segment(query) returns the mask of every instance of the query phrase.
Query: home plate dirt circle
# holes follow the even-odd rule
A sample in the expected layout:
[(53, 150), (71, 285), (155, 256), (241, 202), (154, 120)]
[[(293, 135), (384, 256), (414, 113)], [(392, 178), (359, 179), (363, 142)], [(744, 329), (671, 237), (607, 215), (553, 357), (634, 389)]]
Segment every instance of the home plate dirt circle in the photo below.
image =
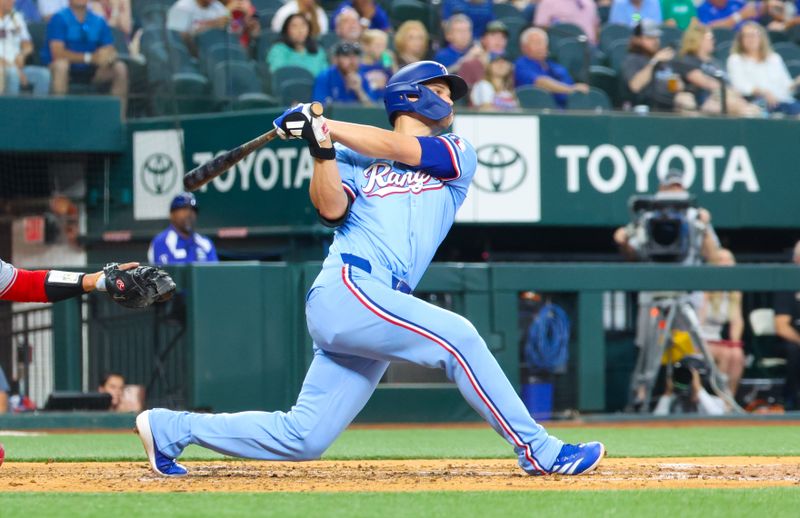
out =
[(185, 463), (191, 472), (187, 477), (166, 479), (153, 474), (145, 462), (35, 463), (6, 462), (0, 470), (0, 491), (139, 492), (191, 492), (195, 491), (264, 492), (449, 491), (548, 490), (673, 488), (741, 488), (775, 486), (800, 486), (800, 457), (704, 457), (700, 458), (623, 458), (605, 459), (593, 474), (577, 477), (558, 476), (530, 477), (520, 471), (513, 460), (431, 460), (321, 461), (301, 463), (276, 463), (248, 461), (210, 461)]

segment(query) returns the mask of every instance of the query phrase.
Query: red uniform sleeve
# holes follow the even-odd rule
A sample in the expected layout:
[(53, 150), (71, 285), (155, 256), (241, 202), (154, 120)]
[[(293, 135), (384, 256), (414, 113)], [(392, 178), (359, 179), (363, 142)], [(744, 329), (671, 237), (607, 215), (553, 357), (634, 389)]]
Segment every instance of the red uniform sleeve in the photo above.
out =
[(45, 290), (45, 280), (48, 272), (44, 270), (31, 271), (15, 268), (14, 276), (11, 282), (0, 295), (0, 300), (6, 300), (16, 302), (49, 302)]

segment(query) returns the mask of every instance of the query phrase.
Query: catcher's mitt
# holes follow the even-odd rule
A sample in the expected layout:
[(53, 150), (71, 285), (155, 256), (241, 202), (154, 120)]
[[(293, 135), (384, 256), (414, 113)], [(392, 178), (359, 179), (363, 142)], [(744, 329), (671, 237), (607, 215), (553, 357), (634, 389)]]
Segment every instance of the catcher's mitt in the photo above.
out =
[(104, 269), (106, 289), (112, 300), (125, 307), (132, 308), (144, 308), (156, 302), (161, 302), (171, 298), (176, 288), (174, 281), (166, 272), (157, 268), (148, 266), (142, 266), (126, 271), (120, 270), (118, 263), (110, 263)]

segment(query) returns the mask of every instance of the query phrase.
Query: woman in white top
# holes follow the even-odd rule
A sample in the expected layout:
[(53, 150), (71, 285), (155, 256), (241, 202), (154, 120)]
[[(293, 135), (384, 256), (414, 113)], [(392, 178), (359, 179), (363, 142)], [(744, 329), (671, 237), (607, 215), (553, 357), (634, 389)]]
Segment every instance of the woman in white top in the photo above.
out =
[[(698, 312), (698, 316), (700, 320), (702, 337), (706, 341), (720, 371), (728, 377), (731, 394), (735, 395), (745, 366), (742, 338), (744, 329), (744, 322), (742, 314), (742, 294), (738, 291), (731, 292), (706, 292)], [(728, 249), (720, 248), (712, 257), (710, 263), (719, 266), (732, 266), (736, 264), (733, 254)], [(722, 336), (723, 330), (727, 324), (727, 339)]]
[(328, 18), (323, 8), (319, 6), (315, 0), (289, 0), (276, 12), (272, 19), (271, 25), (273, 32), (280, 32), (284, 22), (290, 15), (297, 13), (303, 13), (311, 24), (312, 29), (311, 33), (313, 37), (317, 37), (328, 32)]
[(791, 115), (800, 115), (800, 105), (794, 97), (794, 91), (800, 82), (800, 78), (792, 80), (781, 56), (773, 51), (767, 33), (761, 25), (753, 21), (744, 23), (737, 35), (732, 47), (727, 63), (728, 72), (732, 86), (745, 97), (751, 97), (764, 104), (770, 112), (779, 112)]
[(492, 58), (487, 66), (484, 79), (475, 84), (472, 88), (470, 98), (472, 106), (484, 111), (504, 111), (515, 110), (519, 108), (519, 104), (514, 92), (514, 66), (504, 56), (500, 55)]

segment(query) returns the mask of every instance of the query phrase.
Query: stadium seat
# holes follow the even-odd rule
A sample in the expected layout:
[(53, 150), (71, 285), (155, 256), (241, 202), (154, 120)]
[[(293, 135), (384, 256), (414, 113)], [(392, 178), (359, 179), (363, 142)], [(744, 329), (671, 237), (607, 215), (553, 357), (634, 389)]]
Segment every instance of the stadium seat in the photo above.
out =
[(278, 100), (264, 93), (245, 93), (232, 100), (229, 107), (233, 110), (246, 110), (272, 108), (279, 106)]
[(508, 17), (521, 17), (521, 12), (511, 3), (494, 3), (492, 6), (492, 13), (496, 19)]
[(141, 9), (135, 9), (138, 11), (138, 15), (135, 14), (135, 18), (139, 20), (143, 28), (156, 27), (163, 27), (166, 22), (168, 7), (157, 2), (132, 2), (133, 6), (142, 5)]
[(553, 97), (553, 94), (542, 89), (531, 86), (524, 86), (516, 89), (516, 94), (522, 108), (529, 109), (547, 109), (556, 110), (558, 107)]
[(792, 60), (785, 63), (791, 77), (794, 78), (800, 76), (800, 60)]
[(212, 111), (212, 106), (209, 95), (209, 82), (204, 75), (193, 73), (177, 73), (172, 76), (172, 84), (174, 88), (175, 101), (174, 105), (177, 109), (178, 114), (183, 114), (200, 113)]
[(726, 28), (712, 28), (712, 33), (713, 33), (716, 45), (732, 42), (735, 37), (735, 33), (732, 29)]
[(268, 9), (273, 9), (277, 10), (284, 4), (283, 0), (251, 0), (251, 2), (257, 11)]
[(581, 42), (574, 39), (563, 39), (556, 45), (554, 54), (557, 62), (566, 68), (573, 79), (577, 82), (587, 82), (589, 78), (589, 68), (591, 65), (591, 50), (586, 42)]
[(604, 111), (612, 109), (611, 102), (609, 97), (604, 91), (594, 87), (590, 87), (589, 93), (584, 93), (576, 92), (567, 96), (567, 110), (598, 111)]
[(263, 88), (260, 82), (254, 66), (252, 63), (238, 61), (234, 62), (221, 62), (216, 64), (213, 71), (212, 80), (212, 88), (215, 98), (222, 100), (228, 100), (239, 96), (246, 93), (263, 93)]
[(241, 46), (237, 43), (219, 43), (212, 46), (200, 54), (200, 59), (202, 64), (202, 68), (209, 77), (213, 77), (213, 73), (217, 64), (225, 62), (246, 62), (250, 60)]
[(28, 30), (33, 44), (34, 50), (29, 59), (29, 64), (36, 65), (41, 65), (41, 52), (45, 45), (47, 24), (42, 22), (36, 22), (28, 24)]
[(611, 68), (603, 66), (592, 66), (589, 70), (590, 77), (589, 82), (590, 86), (597, 88), (605, 92), (611, 101), (613, 106), (617, 107), (621, 105), (620, 96), (619, 75)]
[(174, 46), (186, 49), (186, 45), (179, 32), (168, 30), (163, 26), (151, 27), (144, 28), (142, 34), (140, 42), (141, 53), (146, 54), (152, 45), (160, 43), (166, 45), (168, 41), (170, 46)]
[(598, 6), (598, 15), (600, 19), (600, 24), (607, 24), (610, 14), (610, 8), (609, 4), (604, 6)]
[(626, 39), (615, 41), (607, 51), (608, 61), (611, 68), (615, 70), (619, 74), (621, 70), (624, 60), (628, 53), (629, 41)]
[(215, 29), (213, 30), (208, 30), (198, 34), (195, 39), (200, 53), (202, 54), (205, 49), (209, 49), (215, 45), (227, 43), (239, 45), (239, 35), (227, 32), (227, 31), (219, 29)]
[(171, 46), (168, 48), (162, 43), (158, 43), (153, 45), (145, 52), (148, 81), (151, 85), (159, 84), (169, 80), (172, 74), (181, 72), (190, 73), (199, 73), (196, 64), (186, 48), (181, 46)]
[(126, 34), (117, 28), (111, 27), (111, 32), (114, 39), (114, 46), (117, 52), (121, 56), (125, 56), (129, 54), (128, 43)]
[(659, 28), (663, 32), (660, 39), (661, 47), (665, 47), (670, 46), (677, 50), (679, 50), (681, 46), (681, 42), (683, 34), (679, 28), (670, 26), (663, 26)]
[[(339, 40), (338, 35), (334, 32), (328, 32), (328, 33), (321, 35), (318, 40), (319, 45), (326, 53), (330, 49), (332, 49)], [(392, 42), (393, 37), (388, 39)]]
[(555, 48), (563, 41), (575, 40), (581, 36), (585, 36), (584, 32), (579, 26), (569, 23), (556, 23), (547, 29), (550, 48)]
[(764, 377), (772, 375), (777, 375), (776, 370), (779, 370), (785, 366), (785, 359), (778, 357), (776, 349), (776, 340), (774, 320), (775, 313), (772, 308), (758, 308), (753, 310), (749, 313), (748, 318), (753, 336), (749, 347), (754, 357), (753, 367), (760, 376)]
[(729, 56), (732, 45), (732, 41), (727, 41), (729, 42), (717, 43), (715, 47), (713, 54), (714, 58), (721, 62), (724, 68), (725, 67)]
[(506, 25), (509, 32), (509, 37), (506, 51), (506, 55), (512, 60), (516, 59), (520, 54), (520, 45), (519, 38), (521, 33), (528, 25), (526, 21), (520, 16), (516, 17), (512, 17), (502, 18), (501, 21)]
[(770, 41), (773, 45), (779, 43), (786, 42), (790, 41), (789, 36), (786, 31), (780, 30), (781, 31), (775, 30), (769, 30), (768, 34)]
[(800, 61), (800, 47), (794, 43), (788, 42), (774, 44), (773, 50), (781, 56), (785, 62), (794, 61)]
[(428, 3), (416, 0), (397, 0), (392, 3), (391, 10), (389, 14), (391, 23), (394, 28), (398, 27), (404, 22), (408, 20), (418, 20), (424, 24), (432, 36), (440, 32), (436, 26), (436, 16), (431, 7)]
[(289, 81), (297, 81), (308, 82), (313, 85), (315, 78), (307, 69), (299, 67), (290, 66), (279, 68), (273, 71), (272, 75), (271, 92), (275, 95), (283, 91), (283, 84)]
[(279, 95), (280, 104), (283, 106), (288, 106), (298, 102), (307, 102), (312, 96), (314, 82), (307, 79), (289, 79), (280, 84)]
[(616, 24), (603, 25), (600, 32), (599, 43), (600, 49), (609, 54), (611, 48), (616, 41), (623, 40), (628, 41), (632, 33), (632, 29), (628, 26)]
[(272, 31), (263, 29), (256, 43), (256, 60), (260, 62), (266, 63), (267, 56), (271, 47), (279, 40), (280, 36)]
[(800, 45), (800, 24), (792, 27), (786, 30), (786, 33), (788, 40)]

